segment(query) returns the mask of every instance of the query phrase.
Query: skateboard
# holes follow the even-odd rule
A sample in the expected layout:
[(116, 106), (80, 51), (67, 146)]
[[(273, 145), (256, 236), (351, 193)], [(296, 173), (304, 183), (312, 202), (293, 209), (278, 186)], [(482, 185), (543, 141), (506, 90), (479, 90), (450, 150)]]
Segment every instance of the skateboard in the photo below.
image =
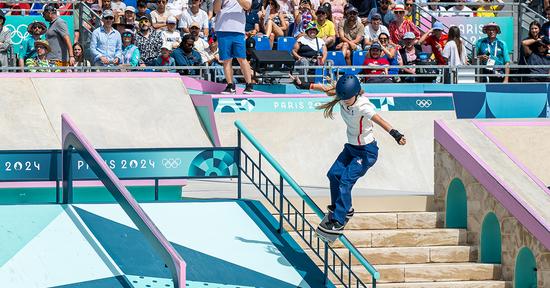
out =
[[(315, 232), (317, 237), (327, 244), (331, 244), (335, 242), (342, 234), (332, 234), (326, 233), (320, 230), (319, 227), (317, 227)], [(329, 217), (330, 213), (326, 213), (324, 218), (322, 219), (321, 224), (323, 224), (329, 221)]]

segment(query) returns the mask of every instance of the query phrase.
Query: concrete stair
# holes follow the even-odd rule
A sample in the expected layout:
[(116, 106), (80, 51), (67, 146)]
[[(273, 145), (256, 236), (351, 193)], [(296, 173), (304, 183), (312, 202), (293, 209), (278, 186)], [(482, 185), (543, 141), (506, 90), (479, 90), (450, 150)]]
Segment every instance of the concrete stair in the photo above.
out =
[[(511, 288), (511, 283), (501, 281), (501, 265), (477, 263), (478, 255), (477, 249), (468, 245), (466, 230), (444, 228), (444, 214), (435, 212), (403, 212), (381, 213), (357, 213), (346, 227), (345, 235), (359, 250), (372, 265), (380, 272), (381, 278), (377, 287), (388, 288), (483, 288)], [(366, 283), (371, 283), (371, 275), (352, 257), (351, 264), (355, 273)], [(304, 249), (317, 265), (322, 269), (323, 263), (299, 238), (297, 233), (290, 233)], [(349, 254), (340, 241), (337, 241), (331, 246), (346, 264), (349, 260)], [(308, 215), (307, 219), (315, 226), (319, 223), (319, 219), (314, 215)], [(342, 268), (336, 263), (335, 269), (340, 273)], [(329, 279), (336, 280), (332, 274)], [(347, 275), (345, 270), (342, 275)]]

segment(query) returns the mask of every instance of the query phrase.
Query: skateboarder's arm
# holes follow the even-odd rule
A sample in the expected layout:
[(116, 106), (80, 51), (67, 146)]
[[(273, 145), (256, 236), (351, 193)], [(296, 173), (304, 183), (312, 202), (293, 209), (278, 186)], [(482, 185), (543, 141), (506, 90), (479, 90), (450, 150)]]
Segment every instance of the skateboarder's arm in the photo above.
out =
[(371, 119), (373, 122), (377, 124), (392, 136), (397, 141), (399, 145), (404, 145), (406, 144), (406, 140), (404, 136), (396, 130), (386, 121), (379, 115), (375, 114)]

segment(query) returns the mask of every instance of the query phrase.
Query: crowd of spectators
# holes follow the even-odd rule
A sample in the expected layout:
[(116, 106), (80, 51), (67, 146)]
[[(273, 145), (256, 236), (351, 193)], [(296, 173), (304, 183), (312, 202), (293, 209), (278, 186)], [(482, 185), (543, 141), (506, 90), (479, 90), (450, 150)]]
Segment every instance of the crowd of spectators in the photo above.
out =
[[(365, 51), (366, 56), (362, 66), (377, 66), (363, 70), (367, 82), (420, 82), (430, 78), (412, 77), (416, 74), (424, 74), (434, 72), (420, 66), (433, 64), (456, 66), (478, 63), (484, 65), (482, 81), (509, 82), (510, 60), (508, 44), (498, 37), (502, 29), (494, 22), (484, 25), (483, 32), (488, 36), (478, 40), (473, 47), (475, 54), (468, 54), (457, 26), (447, 27), (437, 21), (425, 33), (418, 28), (419, 14), (426, 13), (436, 18), (456, 15), (470, 17), (496, 17), (503, 7), (502, 0), (483, 0), (476, 2), (457, 0), (453, 6), (421, 5), (422, 9), (416, 8), (414, 0), (250, 0), (246, 10), (245, 37), (250, 38), (266, 36), (272, 49), (277, 47), (279, 37), (292, 37), (297, 40), (290, 54), (295, 58), (297, 66), (322, 65), (326, 64), (328, 51), (341, 51), (347, 65), (352, 65), (354, 51)], [(10, 31), (5, 27), (6, 15), (42, 15), (44, 21), (36, 21), (28, 25), (28, 37), (20, 43), (17, 55), (17, 65), (31, 67), (44, 72), (50, 66), (117, 66), (128, 67), (167, 66), (161, 71), (174, 71), (174, 66), (224, 66), (225, 73), (232, 73), (225, 67), (228, 63), (218, 49), (218, 36), (226, 33), (214, 8), (216, 1), (220, 2), (222, 11), (231, 0), (84, 0), (78, 4), (0, 4), (0, 66), (8, 66), (7, 52), (10, 46)], [(550, 22), (542, 23), (532, 22), (529, 37), (524, 40), (520, 48), (519, 64), (550, 65)], [(66, 22), (59, 16), (77, 13), (76, 5), (85, 5), (98, 15), (89, 17), (76, 30), (72, 41)], [(79, 44), (81, 28), (92, 30), (90, 40)], [(522, 72), (548, 75), (548, 68), (529, 68)], [(526, 77), (527, 81), (547, 81), (548, 77)], [(176, 72), (195, 75), (199, 72), (190, 68)], [(391, 66), (418, 65), (418, 67), (398, 69)], [(546, 7), (545, 14), (550, 18), (550, 7)], [(496, 65), (503, 65), (507, 68), (492, 68)], [(372, 77), (372, 75), (389, 75), (386, 77)]]

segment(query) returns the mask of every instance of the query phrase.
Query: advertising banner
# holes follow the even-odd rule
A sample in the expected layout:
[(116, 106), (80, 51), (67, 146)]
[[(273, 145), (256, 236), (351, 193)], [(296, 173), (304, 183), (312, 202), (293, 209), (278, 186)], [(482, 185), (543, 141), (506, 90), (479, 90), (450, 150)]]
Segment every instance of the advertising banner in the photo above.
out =
[(487, 35), (483, 33), (483, 26), (491, 22), (495, 22), (501, 27), (501, 33), (496, 37), (506, 43), (509, 51), (511, 52), (515, 49), (514, 36), (514, 29), (510, 29), (510, 27), (514, 27), (513, 17), (476, 17), (454, 16), (452, 17), (439, 17), (438, 20), (449, 27), (454, 26), (458, 26), (461, 32), (461, 36), (467, 39), (474, 44), (478, 39), (487, 37)]

